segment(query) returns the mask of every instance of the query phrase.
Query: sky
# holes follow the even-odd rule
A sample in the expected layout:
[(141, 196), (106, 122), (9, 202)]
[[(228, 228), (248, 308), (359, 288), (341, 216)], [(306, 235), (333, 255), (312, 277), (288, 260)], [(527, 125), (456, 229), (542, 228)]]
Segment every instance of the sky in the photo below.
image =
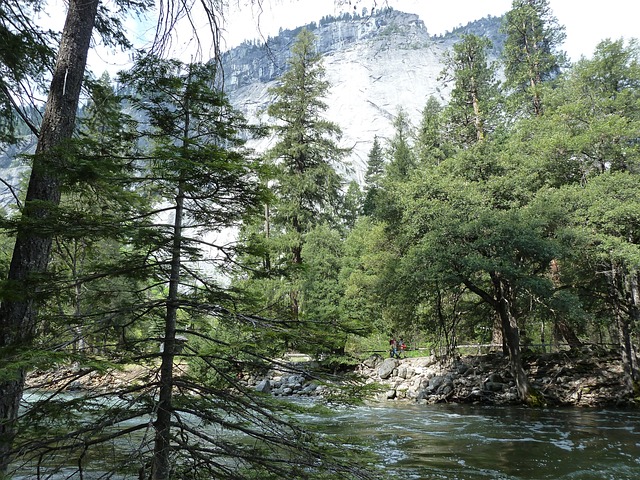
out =
[[(264, 37), (277, 35), (279, 27), (292, 28), (317, 20), (328, 14), (336, 15), (346, 11), (353, 11), (354, 5), (359, 14), (365, 6), (370, 10), (374, 3), (381, 5), (387, 4), (395, 9), (418, 14), (432, 35), (443, 33), (456, 27), (488, 15), (499, 16), (510, 10), (512, 0), (350, 0), (264, 0), (261, 13), (257, 7), (248, 6), (249, 0), (240, 0), (241, 12), (236, 7), (226, 20), (224, 37), (228, 48), (235, 46), (243, 40)], [(567, 37), (563, 49), (568, 53), (571, 60), (576, 61), (582, 56), (590, 57), (597, 43), (606, 38), (617, 39), (621, 37), (629, 38), (640, 37), (640, 0), (550, 0), (550, 5), (560, 24), (565, 26)], [(336, 8), (337, 3), (347, 4)]]

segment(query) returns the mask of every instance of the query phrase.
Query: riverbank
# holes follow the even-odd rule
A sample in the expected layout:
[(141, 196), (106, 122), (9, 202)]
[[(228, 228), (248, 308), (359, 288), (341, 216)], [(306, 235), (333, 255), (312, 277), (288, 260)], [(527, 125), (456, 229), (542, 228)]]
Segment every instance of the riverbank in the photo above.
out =
[[(403, 359), (382, 358), (375, 355), (364, 361), (357, 371), (366, 378), (367, 383), (377, 382), (386, 389), (377, 398), (384, 401), (407, 401), (431, 404), (440, 403), (462, 403), (503, 405), (519, 403), (515, 381), (510, 372), (507, 358), (497, 352), (492, 354), (461, 357), (451, 361), (440, 361), (435, 356)], [(638, 407), (637, 403), (628, 392), (623, 382), (623, 369), (617, 354), (610, 352), (596, 352), (586, 349), (581, 352), (565, 352), (534, 355), (527, 355), (524, 360), (524, 366), (533, 387), (542, 393), (548, 406), (608, 407)]]
[[(445, 361), (434, 356), (411, 358), (384, 358), (376, 354), (363, 361), (355, 370), (365, 383), (375, 388), (374, 400), (384, 402), (400, 402), (425, 404), (452, 403), (495, 405), (515, 405), (519, 403), (515, 382), (510, 372), (507, 358), (497, 352), (484, 355), (471, 355)], [(580, 352), (562, 352), (525, 356), (524, 363), (531, 385), (543, 394), (548, 406), (607, 407), (637, 408), (640, 404), (630, 395), (623, 382), (623, 371), (618, 354), (601, 351), (595, 352), (587, 349)], [(150, 372), (139, 366), (132, 366), (121, 371), (112, 371), (106, 374), (91, 372), (84, 374), (69, 368), (46, 372), (35, 372), (28, 377), (27, 386), (33, 388), (52, 388), (64, 390), (99, 390), (106, 391), (151, 381)], [(306, 397), (325, 396), (332, 390), (330, 382), (318, 382), (305, 373), (307, 365), (298, 363), (283, 363), (263, 375), (249, 374), (238, 380), (238, 383), (262, 393), (283, 397), (292, 396)]]

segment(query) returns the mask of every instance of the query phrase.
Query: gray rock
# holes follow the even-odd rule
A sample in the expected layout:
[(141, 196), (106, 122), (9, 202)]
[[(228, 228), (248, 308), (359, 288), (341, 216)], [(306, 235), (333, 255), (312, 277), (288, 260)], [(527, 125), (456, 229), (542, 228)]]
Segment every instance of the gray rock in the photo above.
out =
[(418, 359), (414, 361), (415, 366), (418, 367), (428, 367), (433, 365), (437, 363), (437, 360), (435, 356), (431, 354), (431, 356), (419, 358)]
[(499, 382), (492, 382), (488, 381), (483, 384), (483, 388), (485, 391), (494, 392), (499, 392), (503, 390), (504, 388), (504, 384)]
[(269, 380), (268, 379), (264, 379), (258, 383), (255, 388), (256, 392), (266, 393), (270, 393), (271, 391), (271, 385)]
[(364, 366), (368, 368), (376, 368), (385, 360), (378, 354), (374, 354), (369, 357), (363, 361)]
[(492, 373), (487, 377), (486, 382), (503, 383), (504, 383), (504, 379), (497, 373)]
[(306, 394), (310, 394), (314, 392), (318, 387), (316, 384), (311, 383), (309, 384), (308, 384), (302, 389), (302, 393)]
[(381, 379), (385, 379), (389, 378), (398, 365), (399, 361), (393, 358), (387, 358), (378, 368), (378, 374)]
[(444, 376), (433, 376), (429, 381), (429, 383), (427, 389), (429, 391), (434, 391), (441, 387), (444, 383), (445, 385), (446, 377)]

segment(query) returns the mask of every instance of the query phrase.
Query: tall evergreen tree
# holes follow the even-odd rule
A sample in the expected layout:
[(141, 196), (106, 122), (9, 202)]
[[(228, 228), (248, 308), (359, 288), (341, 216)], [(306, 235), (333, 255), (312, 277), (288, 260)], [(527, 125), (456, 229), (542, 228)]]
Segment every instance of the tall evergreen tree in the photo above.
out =
[(404, 181), (412, 174), (416, 164), (410, 140), (413, 132), (407, 113), (403, 108), (399, 108), (396, 116), (393, 122), (394, 132), (394, 136), (390, 139), (388, 151), (389, 162), (386, 166), (385, 173), (385, 177), (387, 181)]
[(488, 62), (488, 50), (491, 45), (490, 40), (473, 34), (463, 35), (461, 41), (455, 44), (451, 52), (444, 57), (444, 68), (440, 77), (445, 83), (452, 82), (451, 98), (446, 110), (446, 114), (448, 118), (451, 140), (458, 145), (465, 146), (484, 141), (488, 133), (492, 131), (498, 97), (498, 83), (495, 78), (495, 70)]
[[(287, 70), (280, 79), (279, 84), (270, 91), (275, 100), (268, 106), (267, 112), (275, 121), (273, 128), (277, 142), (265, 155), (273, 164), (273, 188), (275, 201), (271, 207), (270, 219), (272, 236), (277, 232), (289, 256), (287, 263), (297, 268), (303, 264), (302, 251), (305, 234), (322, 221), (333, 220), (341, 201), (341, 190), (343, 179), (335, 169), (340, 166), (347, 151), (337, 145), (336, 140), (340, 138), (341, 131), (338, 125), (323, 118), (322, 114), (328, 108), (323, 98), (328, 94), (329, 84), (324, 78), (325, 73), (321, 57), (317, 52), (314, 35), (305, 29), (300, 32), (292, 48)], [(300, 294), (294, 287), (290, 293), (290, 306), (293, 317), (298, 318)]]
[[(35, 437), (24, 431), (15, 447), (25, 465), (47, 462), (47, 475), (60, 463), (75, 466), (81, 477), (96, 467), (84, 459), (94, 457), (93, 451), (115, 442), (118, 454), (105, 468), (108, 472), (148, 479), (245, 478), (295, 478), (360, 476), (348, 463), (329, 459), (325, 447), (315, 443), (289, 417), (285, 407), (273, 416), (269, 401), (238, 381), (239, 374), (270, 365), (264, 358), (273, 353), (269, 344), (263, 347), (259, 342), (280, 328), (281, 321), (241, 313), (242, 297), (220, 283), (220, 275), (234, 251), (231, 245), (222, 245), (214, 238), (225, 228), (232, 226), (257, 202), (259, 170), (242, 147), (245, 123), (212, 84), (213, 65), (184, 65), (155, 58), (141, 61), (134, 70), (120, 78), (129, 93), (128, 106), (143, 121), (136, 127), (139, 151), (122, 164), (136, 168), (134, 172), (121, 171), (99, 177), (124, 187), (123, 200), (129, 192), (130, 208), (110, 210), (115, 198), (99, 196), (85, 208), (105, 215), (105, 227), (98, 223), (97, 214), (59, 240), (69, 248), (80, 243), (107, 249), (107, 242), (96, 239), (97, 232), (109, 233), (122, 243), (105, 258), (97, 254), (74, 269), (69, 266), (69, 297), (73, 297), (77, 278), (85, 296), (79, 304), (86, 307), (89, 300), (98, 299), (82, 314), (84, 339), (92, 336), (122, 318), (127, 321), (118, 328), (121, 338), (109, 338), (99, 353), (87, 348), (82, 355), (66, 355), (78, 360), (77, 379), (98, 368), (144, 366), (139, 379), (123, 386), (110, 386), (107, 392), (93, 392), (86, 398), (52, 398), (33, 403), (22, 420), (29, 428), (42, 429), (42, 421), (54, 423), (63, 427), (43, 430)], [(95, 165), (108, 162), (107, 126), (95, 146)], [(74, 309), (62, 315), (57, 326), (76, 320)], [(131, 434), (135, 436), (138, 448), (123, 447)], [(66, 330), (58, 329), (59, 343), (70, 337)], [(57, 268), (59, 289), (64, 287), (62, 268)], [(119, 136), (119, 126), (102, 118)], [(325, 458), (320, 469), (313, 466), (321, 456)], [(58, 257), (54, 267), (64, 263)]]
[(442, 113), (443, 108), (435, 97), (430, 96), (422, 112), (422, 118), (417, 132), (416, 145), (417, 156), (420, 164), (437, 165), (448, 156), (449, 149), (444, 140), (443, 123)]
[[(4, 359), (22, 365), (11, 378), (0, 378), (0, 473), (5, 471), (9, 462), (9, 451), (15, 434), (19, 403), (23, 392), (27, 365), (19, 360), (34, 343), (38, 306), (38, 289), (33, 286), (32, 279), (45, 273), (51, 254), (53, 226), (63, 229), (56, 212), (61, 196), (61, 188), (68, 165), (65, 149), (74, 132), (87, 58), (94, 29), (100, 33), (106, 44), (131, 47), (122, 30), (121, 12), (139, 13), (148, 9), (152, 3), (147, 0), (134, 1), (116, 0), (119, 11), (113, 15), (113, 9), (102, 8), (99, 0), (82, 1), (70, 0), (67, 4), (66, 20), (58, 46), (44, 113), (38, 133), (38, 141), (30, 175), (20, 224), (17, 229), (15, 245), (0, 308), (0, 352), (11, 351)], [(12, 72), (6, 78), (3, 74), (1, 104), (11, 103), (12, 93), (7, 89), (26, 80), (29, 75), (40, 79), (42, 71), (27, 72), (23, 69), (33, 58), (49, 60), (51, 49), (47, 43), (35, 44), (49, 35), (39, 35), (25, 3), (38, 12), (42, 4), (37, 2), (5, 2), (0, 9), (2, 20), (1, 34), (13, 44), (26, 40), (27, 49), (11, 49), (8, 56), (2, 55), (4, 75), (7, 69)], [(166, 41), (176, 18), (191, 17), (191, 10), (182, 2), (161, 2), (156, 47)], [(219, 4), (218, 0), (201, 0), (210, 14), (209, 19), (215, 41), (218, 37), (216, 18)], [(17, 29), (14, 25), (26, 26)], [(29, 34), (20, 31), (28, 30)]]
[[(237, 224), (241, 217), (257, 200), (258, 185), (252, 178), (255, 173), (253, 166), (240, 150), (239, 132), (243, 125), (241, 117), (235, 113), (221, 93), (212, 88), (214, 71), (211, 65), (182, 65), (177, 62), (163, 62), (155, 57), (140, 62), (124, 80), (134, 86), (136, 95), (130, 101), (148, 123), (145, 140), (150, 141), (149, 168), (140, 179), (148, 178), (154, 182), (148, 188), (161, 204), (163, 215), (170, 213), (174, 224), (160, 227), (157, 236), (167, 238), (154, 254), (158, 263), (149, 264), (149, 272), (166, 286), (164, 304), (162, 338), (163, 347), (158, 386), (158, 406), (154, 422), (155, 435), (151, 471), (153, 480), (166, 480), (172, 477), (175, 463), (174, 436), (171, 430), (175, 420), (175, 402), (172, 397), (178, 379), (174, 379), (174, 364), (179, 351), (177, 345), (180, 313), (187, 311), (194, 301), (186, 292), (192, 289), (198, 298), (200, 289), (215, 297), (216, 284), (203, 273), (197, 273), (196, 262), (204, 260), (202, 243), (198, 236)], [(185, 284), (195, 284), (191, 278), (194, 273), (201, 287), (193, 286), (186, 291)], [(204, 312), (201, 304), (200, 315)]]
[(385, 163), (383, 150), (377, 135), (374, 138), (371, 149), (368, 154), (367, 167), (364, 179), (364, 187), (365, 197), (363, 207), (363, 213), (366, 215), (373, 215), (377, 207), (378, 197), (380, 194), (381, 182), (384, 172), (384, 167)]
[(553, 15), (548, 0), (514, 0), (511, 9), (505, 16), (503, 30), (507, 36), (503, 52), (505, 68), (505, 85), (509, 88), (513, 89), (518, 97), (527, 97), (531, 112), (535, 115), (543, 115), (542, 83), (557, 76), (566, 61), (563, 53), (558, 50), (565, 38), (564, 27), (560, 26), (557, 20)]
[[(18, 357), (25, 355), (34, 341), (37, 306), (37, 290), (31, 286), (32, 278), (45, 272), (49, 261), (52, 243), (51, 225), (57, 225), (55, 210), (60, 200), (61, 175), (65, 170), (64, 146), (72, 137), (89, 46), (98, 9), (99, 0), (81, 1), (71, 0), (59, 48), (32, 168), (23, 211), (24, 223), (18, 227), (14, 249), (0, 308), (0, 352), (9, 351)], [(11, 378), (0, 378), (0, 474), (7, 470), (9, 462), (9, 453), (16, 430), (19, 405), (24, 387), (27, 366), (21, 366)], [(7, 354), (3, 354), (5, 362), (17, 361)]]

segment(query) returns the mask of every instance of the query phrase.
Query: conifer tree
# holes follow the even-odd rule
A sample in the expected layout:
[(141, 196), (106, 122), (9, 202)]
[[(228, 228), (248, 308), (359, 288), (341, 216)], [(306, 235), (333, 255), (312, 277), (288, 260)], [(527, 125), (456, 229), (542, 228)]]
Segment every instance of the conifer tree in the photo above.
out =
[[(339, 147), (336, 142), (342, 136), (339, 126), (323, 118), (322, 114), (328, 108), (323, 98), (328, 94), (329, 84), (324, 78), (325, 73), (320, 56), (317, 52), (314, 35), (305, 29), (300, 32), (292, 48), (287, 70), (280, 79), (279, 84), (270, 91), (275, 98), (266, 111), (275, 121), (273, 128), (277, 142), (266, 154), (266, 158), (272, 162), (274, 174), (272, 183), (275, 201), (271, 207), (270, 223), (272, 235), (279, 235), (283, 250), (288, 252), (287, 264), (299, 269), (303, 262), (302, 251), (305, 234), (322, 221), (335, 221), (335, 214), (341, 203), (342, 176), (335, 170), (340, 167), (347, 150)], [(297, 318), (300, 312), (300, 292), (294, 287), (290, 293), (290, 306), (292, 317)]]
[(363, 211), (364, 215), (373, 215), (376, 210), (381, 187), (381, 180), (383, 176), (385, 163), (383, 149), (376, 134), (371, 149), (368, 154), (367, 168), (365, 174), (364, 180), (365, 184), (365, 197), (363, 207)]
[(506, 87), (513, 89), (517, 98), (526, 98), (529, 109), (534, 115), (542, 115), (544, 110), (542, 94), (542, 83), (556, 77), (566, 62), (564, 54), (558, 50), (565, 38), (564, 27), (560, 26), (557, 20), (553, 15), (548, 0), (514, 0), (510, 11), (506, 13), (503, 29), (507, 36), (503, 52), (505, 71), (505, 83)]
[[(106, 241), (98, 242), (95, 232), (110, 233), (119, 244), (113, 259), (96, 254), (78, 270), (68, 268), (71, 294), (78, 278), (85, 293), (82, 305), (95, 298), (81, 325), (86, 339), (100, 332), (100, 321), (127, 319), (121, 330), (122, 341), (111, 338), (99, 353), (86, 348), (71, 379), (80, 379), (97, 369), (145, 367), (136, 381), (78, 398), (50, 398), (33, 404), (22, 420), (29, 428), (19, 436), (15, 447), (24, 466), (47, 463), (47, 475), (60, 466), (73, 465), (80, 476), (90, 475), (97, 466), (84, 459), (114, 441), (118, 455), (105, 467), (109, 473), (147, 479), (264, 478), (358, 477), (365, 474), (349, 462), (333, 461), (324, 446), (313, 441), (289, 418), (285, 407), (273, 416), (270, 403), (237, 380), (240, 374), (269, 365), (265, 357), (271, 346), (256, 346), (252, 339), (262, 339), (282, 327), (279, 321), (241, 313), (242, 298), (218, 280), (229, 259), (234, 256), (233, 247), (215, 241), (222, 228), (233, 226), (257, 203), (261, 189), (259, 183), (260, 169), (243, 148), (245, 121), (229, 105), (222, 93), (212, 88), (213, 65), (188, 65), (149, 57), (140, 61), (134, 70), (121, 76), (121, 85), (126, 86), (128, 106), (142, 122), (136, 126), (137, 137), (135, 155), (113, 157), (135, 171), (94, 172), (99, 180), (109, 180), (123, 189), (121, 200), (130, 199), (130, 209), (108, 209), (115, 197), (97, 197), (93, 204), (82, 203), (83, 208), (104, 213), (104, 225), (89, 217), (62, 240), (72, 246), (70, 239), (105, 248), (105, 253), (114, 254)], [(95, 142), (88, 142), (96, 165), (109, 163), (107, 153), (119, 153), (107, 139), (109, 130), (119, 137), (119, 126), (107, 115), (98, 119), (104, 127)], [(41, 421), (64, 425), (59, 429), (43, 429)], [(74, 310), (58, 321), (74, 320)], [(312, 465), (324, 457), (321, 470)], [(30, 429), (41, 430), (38, 436), (29, 435)], [(60, 289), (64, 272), (58, 268)]]
[(421, 166), (428, 165), (437, 165), (448, 156), (450, 148), (445, 144), (443, 132), (442, 115), (443, 108), (435, 97), (430, 96), (422, 112), (422, 118), (417, 132), (416, 145), (417, 157)]
[(492, 131), (498, 96), (498, 84), (495, 78), (495, 69), (487, 63), (488, 50), (491, 45), (490, 40), (473, 34), (463, 35), (461, 42), (454, 45), (453, 50), (444, 57), (444, 68), (440, 77), (445, 83), (452, 82), (453, 87), (449, 104), (446, 111), (449, 122), (451, 140), (458, 145), (465, 146), (484, 141), (488, 133)]
[(389, 148), (388, 155), (390, 160), (385, 170), (385, 174), (386, 181), (405, 181), (412, 174), (415, 167), (415, 160), (410, 139), (412, 135), (412, 128), (407, 113), (403, 108), (399, 108), (398, 112), (393, 122), (394, 134), (389, 143)]

